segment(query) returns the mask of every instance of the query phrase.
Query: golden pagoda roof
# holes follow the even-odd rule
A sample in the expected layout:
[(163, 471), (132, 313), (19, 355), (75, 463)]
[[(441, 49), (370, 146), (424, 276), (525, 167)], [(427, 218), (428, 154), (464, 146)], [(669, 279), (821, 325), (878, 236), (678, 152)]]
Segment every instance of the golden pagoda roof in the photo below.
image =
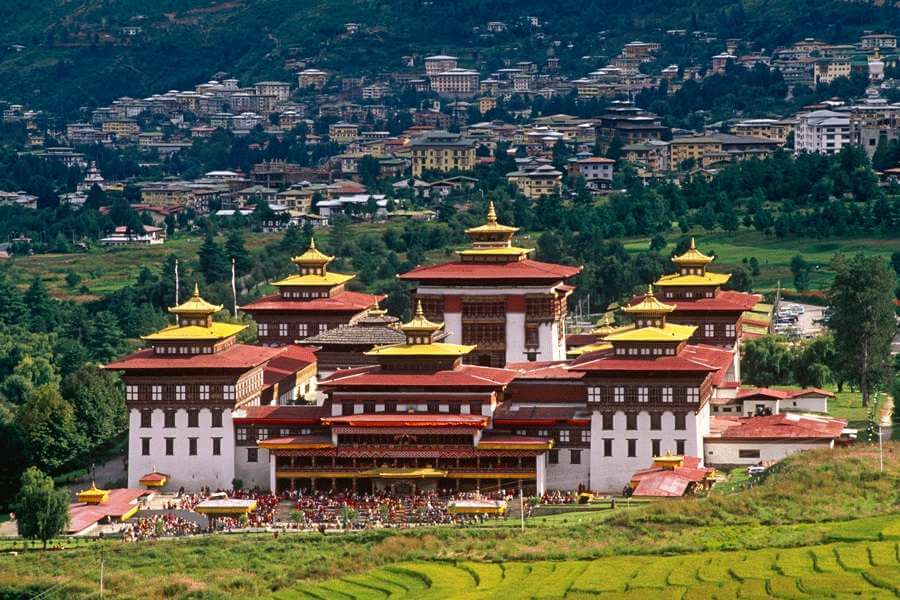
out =
[(170, 307), (168, 311), (173, 314), (189, 316), (209, 316), (223, 309), (223, 305), (214, 305), (201, 298), (199, 290), (199, 285), (195, 283), (195, 287), (192, 295), (188, 300), (181, 304), (174, 307)]
[(421, 301), (418, 299), (415, 312), (411, 321), (405, 323), (400, 327), (401, 331), (408, 334), (425, 333), (433, 333), (439, 330), (443, 327), (443, 323), (436, 323), (432, 322), (425, 317)]
[(279, 287), (329, 287), (341, 284), (353, 279), (356, 276), (337, 273), (327, 272), (323, 275), (313, 274), (294, 274), (278, 281), (273, 282), (273, 285)]
[(454, 357), (465, 356), (474, 350), (477, 347), (473, 345), (462, 345), (436, 342), (427, 344), (414, 344), (406, 343), (376, 347), (364, 354), (370, 356), (405, 357), (427, 356), (438, 357)]
[(91, 488), (82, 491), (77, 494), (78, 501), (88, 504), (99, 504), (107, 500), (109, 494), (109, 490), (98, 489), (94, 481), (92, 481)]
[(380, 308), (380, 304), (377, 296), (374, 305), (367, 310), (366, 315), (368, 317), (382, 317), (386, 315), (388, 311)]
[(177, 341), (181, 340), (192, 341), (213, 341), (227, 338), (237, 334), (246, 329), (248, 325), (217, 322), (213, 322), (210, 327), (196, 325), (184, 326), (173, 325), (153, 333), (141, 337), (141, 339), (149, 341)]
[(604, 350), (608, 350), (612, 348), (612, 344), (604, 342), (597, 342), (567, 349), (567, 357), (574, 358), (592, 352)]
[(491, 255), (514, 256), (520, 256), (532, 252), (532, 249), (513, 246), (508, 246), (504, 247), (480, 247), (455, 251), (459, 256), (484, 256)]
[(308, 249), (302, 254), (292, 258), (292, 263), (302, 266), (324, 266), (334, 260), (334, 256), (329, 256), (323, 253), (316, 248), (314, 238), (311, 237)]
[(731, 275), (727, 273), (718, 273), (706, 272), (702, 275), (691, 275), (671, 274), (660, 277), (655, 283), (656, 286), (663, 287), (692, 286), (717, 286), (725, 284), (730, 279)]
[(647, 293), (639, 303), (623, 308), (623, 311), (629, 314), (652, 316), (661, 316), (673, 312), (676, 308), (675, 306), (663, 303), (654, 296), (652, 285), (649, 285)]
[(682, 325), (666, 323), (664, 327), (645, 327), (611, 335), (606, 338), (607, 341), (616, 342), (620, 341), (637, 342), (676, 342), (687, 341), (693, 334), (698, 327), (691, 325)]
[(498, 219), (493, 201), (490, 200), (485, 224), (480, 226), (469, 228), (465, 230), (467, 234), (494, 233), (504, 233), (513, 234), (519, 231), (518, 227), (507, 226), (498, 223)]
[(704, 266), (711, 263), (715, 258), (701, 253), (696, 247), (695, 240), (692, 236), (689, 249), (685, 252), (679, 255), (672, 257), (672, 262), (678, 265), (691, 266)]

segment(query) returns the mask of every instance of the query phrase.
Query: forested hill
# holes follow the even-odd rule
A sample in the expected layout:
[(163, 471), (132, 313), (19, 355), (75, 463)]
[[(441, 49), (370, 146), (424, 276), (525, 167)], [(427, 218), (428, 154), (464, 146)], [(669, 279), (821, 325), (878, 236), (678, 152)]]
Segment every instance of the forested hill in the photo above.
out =
[[(238, 0), (219, 2), (192, 0), (5, 0), (0, 3), (0, 98), (70, 116), (80, 106), (99, 106), (121, 95), (142, 96), (170, 89), (185, 89), (221, 71), (243, 79), (290, 77), (285, 63), (293, 59), (312, 59), (316, 65), (346, 73), (401, 69), (401, 56), (440, 51), (457, 53), (466, 60), (478, 59), (486, 69), (499, 67), (501, 58), (542, 61), (550, 51), (558, 55), (566, 72), (586, 72), (596, 65), (583, 57), (591, 55), (598, 64), (632, 38), (662, 39), (667, 29), (705, 30), (720, 38), (739, 37), (767, 49), (808, 36), (836, 42), (853, 41), (864, 29), (897, 32), (900, 26), (896, 7), (840, 0), (697, 0), (666, 2), (655, 0), (359, 0)], [(705, 58), (723, 48), (720, 40), (712, 52), (686, 48), (681, 59)], [(488, 35), (484, 25), (492, 19), (510, 24), (507, 33)], [(344, 23), (360, 23), (360, 33), (346, 35)], [(524, 24), (523, 16), (539, 17), (541, 28)]]

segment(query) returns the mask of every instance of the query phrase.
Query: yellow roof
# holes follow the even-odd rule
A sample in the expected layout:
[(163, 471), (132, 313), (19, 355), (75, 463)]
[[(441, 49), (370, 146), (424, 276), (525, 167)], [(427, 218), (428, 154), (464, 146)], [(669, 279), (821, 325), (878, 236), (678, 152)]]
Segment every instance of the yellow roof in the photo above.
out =
[(445, 477), (448, 471), (431, 468), (396, 468), (384, 467), (382, 468), (377, 468), (360, 471), (358, 475), (363, 477), (396, 478), (415, 478), (438, 477)]
[(516, 256), (532, 252), (532, 249), (510, 246), (506, 247), (484, 248), (475, 248), (462, 250), (458, 250), (457, 254), (461, 256), (476, 256), (493, 255)]
[(207, 316), (215, 313), (222, 309), (224, 305), (214, 305), (204, 300), (200, 295), (199, 290), (199, 286), (195, 284), (193, 295), (185, 302), (177, 306), (168, 308), (169, 312), (179, 315), (203, 315)]
[(78, 501), (89, 504), (99, 504), (105, 501), (109, 495), (109, 491), (96, 488), (95, 482), (92, 482), (91, 488), (82, 491), (77, 494)]
[(281, 280), (273, 282), (274, 286), (313, 287), (334, 286), (351, 280), (356, 276), (328, 272), (323, 275), (310, 274), (304, 275), (297, 274), (289, 276)]
[(216, 322), (213, 322), (211, 327), (195, 326), (196, 325), (182, 327), (175, 325), (168, 327), (154, 333), (141, 337), (141, 339), (149, 341), (166, 341), (189, 340), (199, 341), (224, 339), (233, 336), (245, 329), (247, 325)]
[(303, 266), (322, 266), (327, 264), (334, 260), (332, 256), (325, 255), (316, 248), (314, 238), (311, 238), (309, 247), (303, 254), (292, 258), (292, 263)]
[(426, 356), (463, 356), (469, 354), (477, 347), (473, 345), (463, 345), (443, 343), (417, 344), (411, 344), (405, 343), (400, 344), (381, 346), (374, 348), (364, 354), (370, 356), (388, 356), (403, 357)]
[(503, 225), (498, 223), (497, 217), (493, 201), (490, 201), (486, 220), (486, 224), (471, 228), (466, 229), (467, 234), (476, 233), (516, 233), (520, 228)]
[(673, 305), (666, 304), (656, 299), (653, 293), (652, 285), (650, 285), (646, 294), (640, 302), (634, 305), (624, 307), (623, 311), (629, 314), (652, 316), (661, 316), (672, 312), (677, 308)]
[(634, 329), (635, 325), (631, 323), (623, 325), (616, 325), (610, 313), (607, 313), (604, 317), (590, 333), (601, 339), (605, 339), (606, 336), (623, 331)]
[(612, 345), (608, 343), (594, 343), (572, 348), (567, 350), (567, 357), (577, 357), (587, 353), (603, 350), (607, 350), (612, 348)]
[(711, 263), (715, 258), (707, 255), (705, 255), (698, 250), (697, 250), (694, 238), (692, 237), (689, 249), (680, 255), (676, 256), (671, 259), (673, 263), (680, 265), (691, 266), (702, 266)]
[(405, 323), (400, 327), (401, 331), (408, 334), (425, 333), (432, 333), (439, 330), (443, 327), (443, 323), (436, 323), (432, 322), (425, 317), (421, 301), (418, 299), (415, 313), (411, 321)]
[(653, 342), (679, 342), (688, 340), (693, 334), (697, 328), (696, 326), (686, 325), (680, 325), (668, 323), (662, 328), (654, 327), (645, 327), (608, 336), (606, 339), (610, 341)]
[(654, 284), (659, 287), (678, 286), (711, 286), (722, 285), (730, 279), (730, 274), (726, 274), (707, 272), (703, 275), (685, 275), (675, 274), (665, 275), (659, 278)]

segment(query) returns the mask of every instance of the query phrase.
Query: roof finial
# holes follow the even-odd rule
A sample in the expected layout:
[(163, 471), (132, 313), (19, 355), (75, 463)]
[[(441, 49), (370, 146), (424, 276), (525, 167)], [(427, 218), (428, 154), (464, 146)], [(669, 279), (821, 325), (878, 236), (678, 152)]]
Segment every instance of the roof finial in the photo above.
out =
[(198, 282), (195, 282), (195, 285), (193, 293), (193, 297), (198, 298), (199, 298), (200, 294), (199, 290), (199, 286)]
[(310, 236), (310, 241), (308, 249), (313, 250), (315, 250), (316, 249), (314, 236)]
[(424, 311), (422, 305), (421, 299), (420, 298), (417, 302), (414, 318), (415, 319), (425, 318), (424, 317)]
[(696, 249), (695, 239), (692, 235), (690, 243), (690, 249)]
[(487, 215), (487, 224), (497, 224), (497, 216), (494, 204), (492, 200), (489, 203)]
[(647, 285), (649, 286), (648, 287), (647, 296), (652, 297), (654, 296), (652, 283)]

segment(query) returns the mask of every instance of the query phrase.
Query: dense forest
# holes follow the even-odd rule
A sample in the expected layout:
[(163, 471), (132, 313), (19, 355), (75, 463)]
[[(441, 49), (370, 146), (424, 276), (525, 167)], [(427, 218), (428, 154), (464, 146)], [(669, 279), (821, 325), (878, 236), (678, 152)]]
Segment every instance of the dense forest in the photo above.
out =
[[(900, 14), (892, 5), (835, 0), (815, 1), (696, 0), (675, 3), (611, 0), (541, 2), (537, 0), (513, 0), (429, 2), (421, 0), (320, 0), (298, 3), (290, 0), (214, 3), (189, 0), (68, 2), (55, 0), (37, 3), (0, 3), (0, 89), (4, 100), (20, 102), (71, 117), (81, 108), (102, 105), (121, 95), (141, 96), (165, 90), (188, 88), (220, 71), (242, 78), (290, 78), (285, 61), (302, 59), (345, 74), (374, 73), (401, 69), (401, 56), (444, 51), (458, 53), (465, 61), (479, 61), (487, 72), (501, 66), (503, 59), (542, 61), (551, 53), (559, 58), (564, 72), (580, 76), (601, 64), (631, 39), (662, 40), (669, 29), (705, 30), (723, 39), (743, 38), (768, 51), (810, 35), (831, 42), (848, 42), (867, 29), (895, 32), (900, 28)], [(707, 43), (688, 40), (679, 45), (677, 54), (660, 57), (682, 65), (702, 61), (722, 48), (720, 41), (712, 52)], [(510, 28), (502, 34), (485, 34), (484, 25), (490, 20), (506, 21)], [(343, 26), (350, 21), (362, 25), (360, 32), (349, 36)], [(536, 15), (542, 24), (535, 28), (522, 18)], [(140, 27), (136, 36), (123, 33), (124, 27)]]

